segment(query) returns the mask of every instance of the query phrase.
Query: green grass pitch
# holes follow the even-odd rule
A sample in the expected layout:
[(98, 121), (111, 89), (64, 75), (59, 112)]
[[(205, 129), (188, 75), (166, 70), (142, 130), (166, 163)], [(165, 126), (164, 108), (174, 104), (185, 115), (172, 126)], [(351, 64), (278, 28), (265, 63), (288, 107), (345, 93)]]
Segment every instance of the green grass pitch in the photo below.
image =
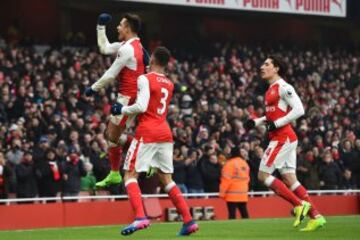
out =
[[(327, 225), (315, 232), (306, 233), (300, 232), (292, 226), (293, 219), (288, 218), (274, 219), (265, 219), (222, 221), (199, 221), (200, 230), (186, 239), (212, 240), (241, 239), (299, 239), (303, 240), (310, 239), (360, 239), (360, 215), (357, 216), (349, 216), (327, 217)], [(134, 239), (142, 239), (147, 240), (155, 239), (159, 240), (178, 239), (180, 238), (175, 236), (181, 225), (180, 223), (154, 223), (147, 229), (136, 232), (130, 236), (124, 237), (120, 235), (119, 231), (122, 226), (81, 227), (49, 229), (43, 229), (16, 231), (0, 231), (0, 239), (3, 240), (103, 240)], [(304, 222), (301, 227), (305, 226)]]

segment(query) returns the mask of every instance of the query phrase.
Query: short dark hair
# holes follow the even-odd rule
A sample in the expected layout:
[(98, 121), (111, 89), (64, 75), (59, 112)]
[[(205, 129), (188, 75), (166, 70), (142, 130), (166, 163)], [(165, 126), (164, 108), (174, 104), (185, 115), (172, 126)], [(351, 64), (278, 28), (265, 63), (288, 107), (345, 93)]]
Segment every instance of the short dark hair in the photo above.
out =
[(131, 13), (127, 13), (123, 15), (123, 19), (124, 17), (127, 21), (128, 25), (129, 25), (132, 32), (139, 33), (139, 32), (141, 29), (141, 21), (140, 17), (136, 14)]
[(287, 67), (283, 60), (278, 56), (272, 55), (267, 57), (269, 58), (267, 59), (271, 59), (272, 62), (274, 66), (275, 67), (279, 68), (278, 75), (282, 77), (285, 77), (287, 71)]
[(157, 64), (163, 67), (166, 67), (168, 63), (171, 56), (170, 51), (165, 47), (161, 46), (159, 47), (158, 47), (154, 50), (153, 55)]

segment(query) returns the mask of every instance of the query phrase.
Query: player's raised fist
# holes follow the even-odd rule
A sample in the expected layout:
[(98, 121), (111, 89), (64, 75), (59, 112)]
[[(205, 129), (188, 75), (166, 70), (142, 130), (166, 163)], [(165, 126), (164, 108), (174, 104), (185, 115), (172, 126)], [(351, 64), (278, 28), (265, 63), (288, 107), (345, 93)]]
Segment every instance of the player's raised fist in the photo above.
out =
[(122, 109), (123, 105), (117, 102), (115, 103), (111, 106), (111, 114), (116, 115), (121, 115), (122, 111)]
[(91, 87), (87, 87), (84, 92), (85, 96), (89, 97), (95, 95), (96, 94), (96, 90), (95, 92)]
[(110, 14), (106, 13), (103, 13), (99, 15), (98, 18), (98, 25), (104, 25), (108, 24), (111, 20), (112, 18)]

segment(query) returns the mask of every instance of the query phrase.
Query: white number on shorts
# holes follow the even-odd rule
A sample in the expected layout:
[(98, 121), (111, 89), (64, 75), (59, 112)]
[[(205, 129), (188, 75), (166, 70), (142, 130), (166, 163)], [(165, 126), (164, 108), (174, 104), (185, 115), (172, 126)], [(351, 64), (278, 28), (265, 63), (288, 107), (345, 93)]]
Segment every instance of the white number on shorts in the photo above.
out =
[(161, 105), (162, 103), (162, 107), (157, 109), (157, 113), (160, 115), (161, 115), (165, 112), (166, 108), (166, 101), (168, 97), (168, 90), (165, 88), (161, 88), (161, 91), (164, 95), (160, 100)]

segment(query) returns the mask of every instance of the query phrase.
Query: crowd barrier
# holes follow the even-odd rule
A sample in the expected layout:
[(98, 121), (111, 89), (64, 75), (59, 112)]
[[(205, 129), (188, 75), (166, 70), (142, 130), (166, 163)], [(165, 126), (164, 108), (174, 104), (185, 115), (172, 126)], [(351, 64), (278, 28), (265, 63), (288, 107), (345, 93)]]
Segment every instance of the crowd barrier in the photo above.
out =
[[(90, 196), (43, 198), (21, 199), (4, 199), (0, 200), (0, 230), (43, 228), (81, 226), (112, 225), (130, 223), (133, 219), (133, 213), (129, 202), (126, 195), (109, 195), (105, 196)], [(360, 190), (328, 190), (326, 191), (309, 191), (315, 204), (324, 215), (349, 215), (360, 214)], [(248, 207), (250, 218), (265, 218), (286, 217), (290, 217), (291, 206), (287, 202), (276, 196), (271, 192), (250, 192)], [(190, 207), (195, 208), (213, 209), (213, 218), (217, 220), (223, 220), (227, 219), (227, 211), (226, 204), (222, 199), (218, 198), (218, 193), (206, 193), (202, 194), (185, 194)], [(156, 194), (152, 195), (143, 195), (145, 207), (148, 214), (154, 218), (153, 221), (166, 221), (168, 209), (173, 208), (172, 202), (168, 199), (166, 194)], [(36, 202), (31, 204), (24, 202)]]

